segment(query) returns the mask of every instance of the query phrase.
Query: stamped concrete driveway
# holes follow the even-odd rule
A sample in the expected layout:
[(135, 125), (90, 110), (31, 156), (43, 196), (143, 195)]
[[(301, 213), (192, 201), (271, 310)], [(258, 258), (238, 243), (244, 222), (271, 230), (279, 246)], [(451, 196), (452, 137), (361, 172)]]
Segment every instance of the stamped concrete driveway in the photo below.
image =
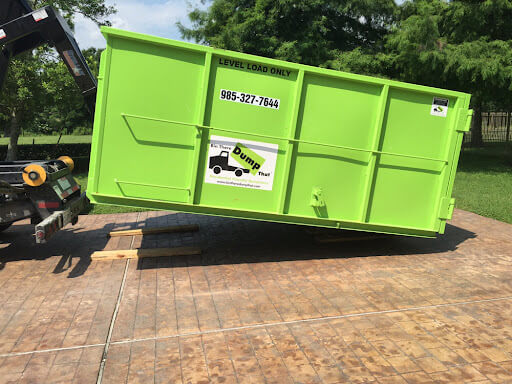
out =
[[(391, 236), (347, 243), (317, 244), (311, 231), (303, 227), (164, 212), (154, 212), (80, 217), (79, 225), (65, 229), (48, 244), (39, 247), (31, 244), (31, 226), (22, 223), (2, 234), (0, 248), (0, 382), (154, 383), (402, 383), (461, 382), (498, 383), (512, 382), (512, 226), (458, 210), (445, 235), (435, 240)], [(89, 254), (97, 250), (185, 246), (200, 245), (205, 253), (201, 256), (91, 262)], [(106, 239), (109, 230), (199, 223), (200, 232)]]

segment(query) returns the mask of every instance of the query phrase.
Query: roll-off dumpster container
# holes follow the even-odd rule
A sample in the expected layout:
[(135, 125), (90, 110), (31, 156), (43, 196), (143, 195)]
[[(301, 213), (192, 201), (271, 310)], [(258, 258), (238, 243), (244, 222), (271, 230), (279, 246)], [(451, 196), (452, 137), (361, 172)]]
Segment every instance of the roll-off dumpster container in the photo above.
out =
[(451, 195), (463, 134), (470, 126), (469, 94), (312, 67), (108, 28), (102, 28), (108, 47), (102, 54), (87, 195), (93, 203), (130, 206), (338, 228), (431, 237), (444, 232), (446, 220), (451, 219), (454, 203)]

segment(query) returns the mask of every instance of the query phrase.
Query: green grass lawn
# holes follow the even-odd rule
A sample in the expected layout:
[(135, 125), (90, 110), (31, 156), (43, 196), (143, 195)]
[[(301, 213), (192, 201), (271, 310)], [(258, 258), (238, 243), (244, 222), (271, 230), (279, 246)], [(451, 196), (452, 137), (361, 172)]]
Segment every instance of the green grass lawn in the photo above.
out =
[[(36, 144), (56, 144), (59, 139), (59, 136), (20, 136), (18, 143), (19, 145)], [(73, 135), (63, 135), (60, 140), (59, 144), (84, 144), (91, 143), (92, 136), (90, 135), (77, 136)], [(10, 139), (6, 137), (2, 137), (0, 140), (0, 145), (7, 145)]]
[[(461, 155), (458, 171), (456, 177), (453, 195), (456, 199), (456, 207), (512, 224), (512, 156), (506, 154), (507, 147), (503, 145), (493, 145), (482, 148), (472, 148), (464, 149)], [(93, 206), (89, 213), (94, 214), (129, 212), (144, 211), (142, 209), (108, 206)], [(78, 174), (76, 177), (85, 190), (87, 183), (87, 174)]]
[(456, 207), (512, 224), (512, 149), (508, 148), (504, 145), (489, 145), (483, 148), (472, 148), (464, 149), (461, 156), (454, 186), (453, 196), (456, 200)]

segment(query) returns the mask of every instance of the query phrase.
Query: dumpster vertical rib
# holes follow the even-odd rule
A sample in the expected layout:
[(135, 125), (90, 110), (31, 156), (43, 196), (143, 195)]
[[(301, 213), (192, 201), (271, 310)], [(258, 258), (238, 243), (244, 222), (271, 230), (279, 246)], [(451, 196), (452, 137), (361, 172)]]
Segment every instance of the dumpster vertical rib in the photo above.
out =
[[(364, 185), (361, 212), (361, 222), (368, 222), (368, 213), (371, 202), (370, 200), (371, 194), (371, 190), (373, 186), (376, 166), (377, 157), (380, 153), (373, 152), (370, 157), (367, 168), (367, 173)], [(371, 146), (371, 150), (378, 151), (383, 129), (384, 119), (387, 107), (389, 89), (389, 85), (385, 84), (382, 89), (374, 129), (374, 134)]]
[(89, 174), (89, 185), (87, 189), (95, 193), (98, 192), (98, 186), (102, 152), (103, 146), (103, 138), (104, 134), (107, 109), (107, 104), (109, 88), (112, 51), (112, 46), (113, 42), (107, 36), (107, 47), (102, 56), (105, 55), (100, 62), (100, 72), (98, 88), (97, 101), (95, 111), (93, 135), (92, 136), (91, 151), (90, 158), (94, 161)]
[(452, 196), (454, 185), (455, 177), (461, 152), (460, 150), (464, 137), (464, 132), (468, 132), (472, 120), (473, 112), (472, 110), (468, 110), (470, 103), (471, 96), (466, 96), (463, 103), (461, 113), (465, 113), (465, 117), (461, 132), (456, 125), (456, 142), (455, 149), (448, 152), (451, 157), (451, 166), (449, 170), (449, 174), (447, 186), (446, 195), (448, 197)]
[(208, 94), (212, 59), (212, 52), (206, 52), (205, 57), (205, 61), (201, 89), (198, 94), (202, 94), (197, 113), (197, 123), (196, 130), (198, 130), (195, 141), (192, 174), (191, 176), (189, 202), (191, 204), (195, 204), (195, 199), (197, 187), (199, 180), (198, 181), (200, 162), (201, 156), (200, 156), (205, 134), (208, 136), (208, 132), (197, 126), (203, 126), (206, 112)]
[(297, 79), (294, 100), (294, 104), (292, 110), (292, 115), (288, 138), (287, 149), (283, 173), (281, 193), (279, 198), (278, 209), (278, 213), (284, 213), (286, 202), (286, 197), (288, 192), (292, 158), (293, 153), (296, 143), (295, 141), (296, 137), (298, 117), (301, 103), (304, 78), (304, 70), (299, 70)]

